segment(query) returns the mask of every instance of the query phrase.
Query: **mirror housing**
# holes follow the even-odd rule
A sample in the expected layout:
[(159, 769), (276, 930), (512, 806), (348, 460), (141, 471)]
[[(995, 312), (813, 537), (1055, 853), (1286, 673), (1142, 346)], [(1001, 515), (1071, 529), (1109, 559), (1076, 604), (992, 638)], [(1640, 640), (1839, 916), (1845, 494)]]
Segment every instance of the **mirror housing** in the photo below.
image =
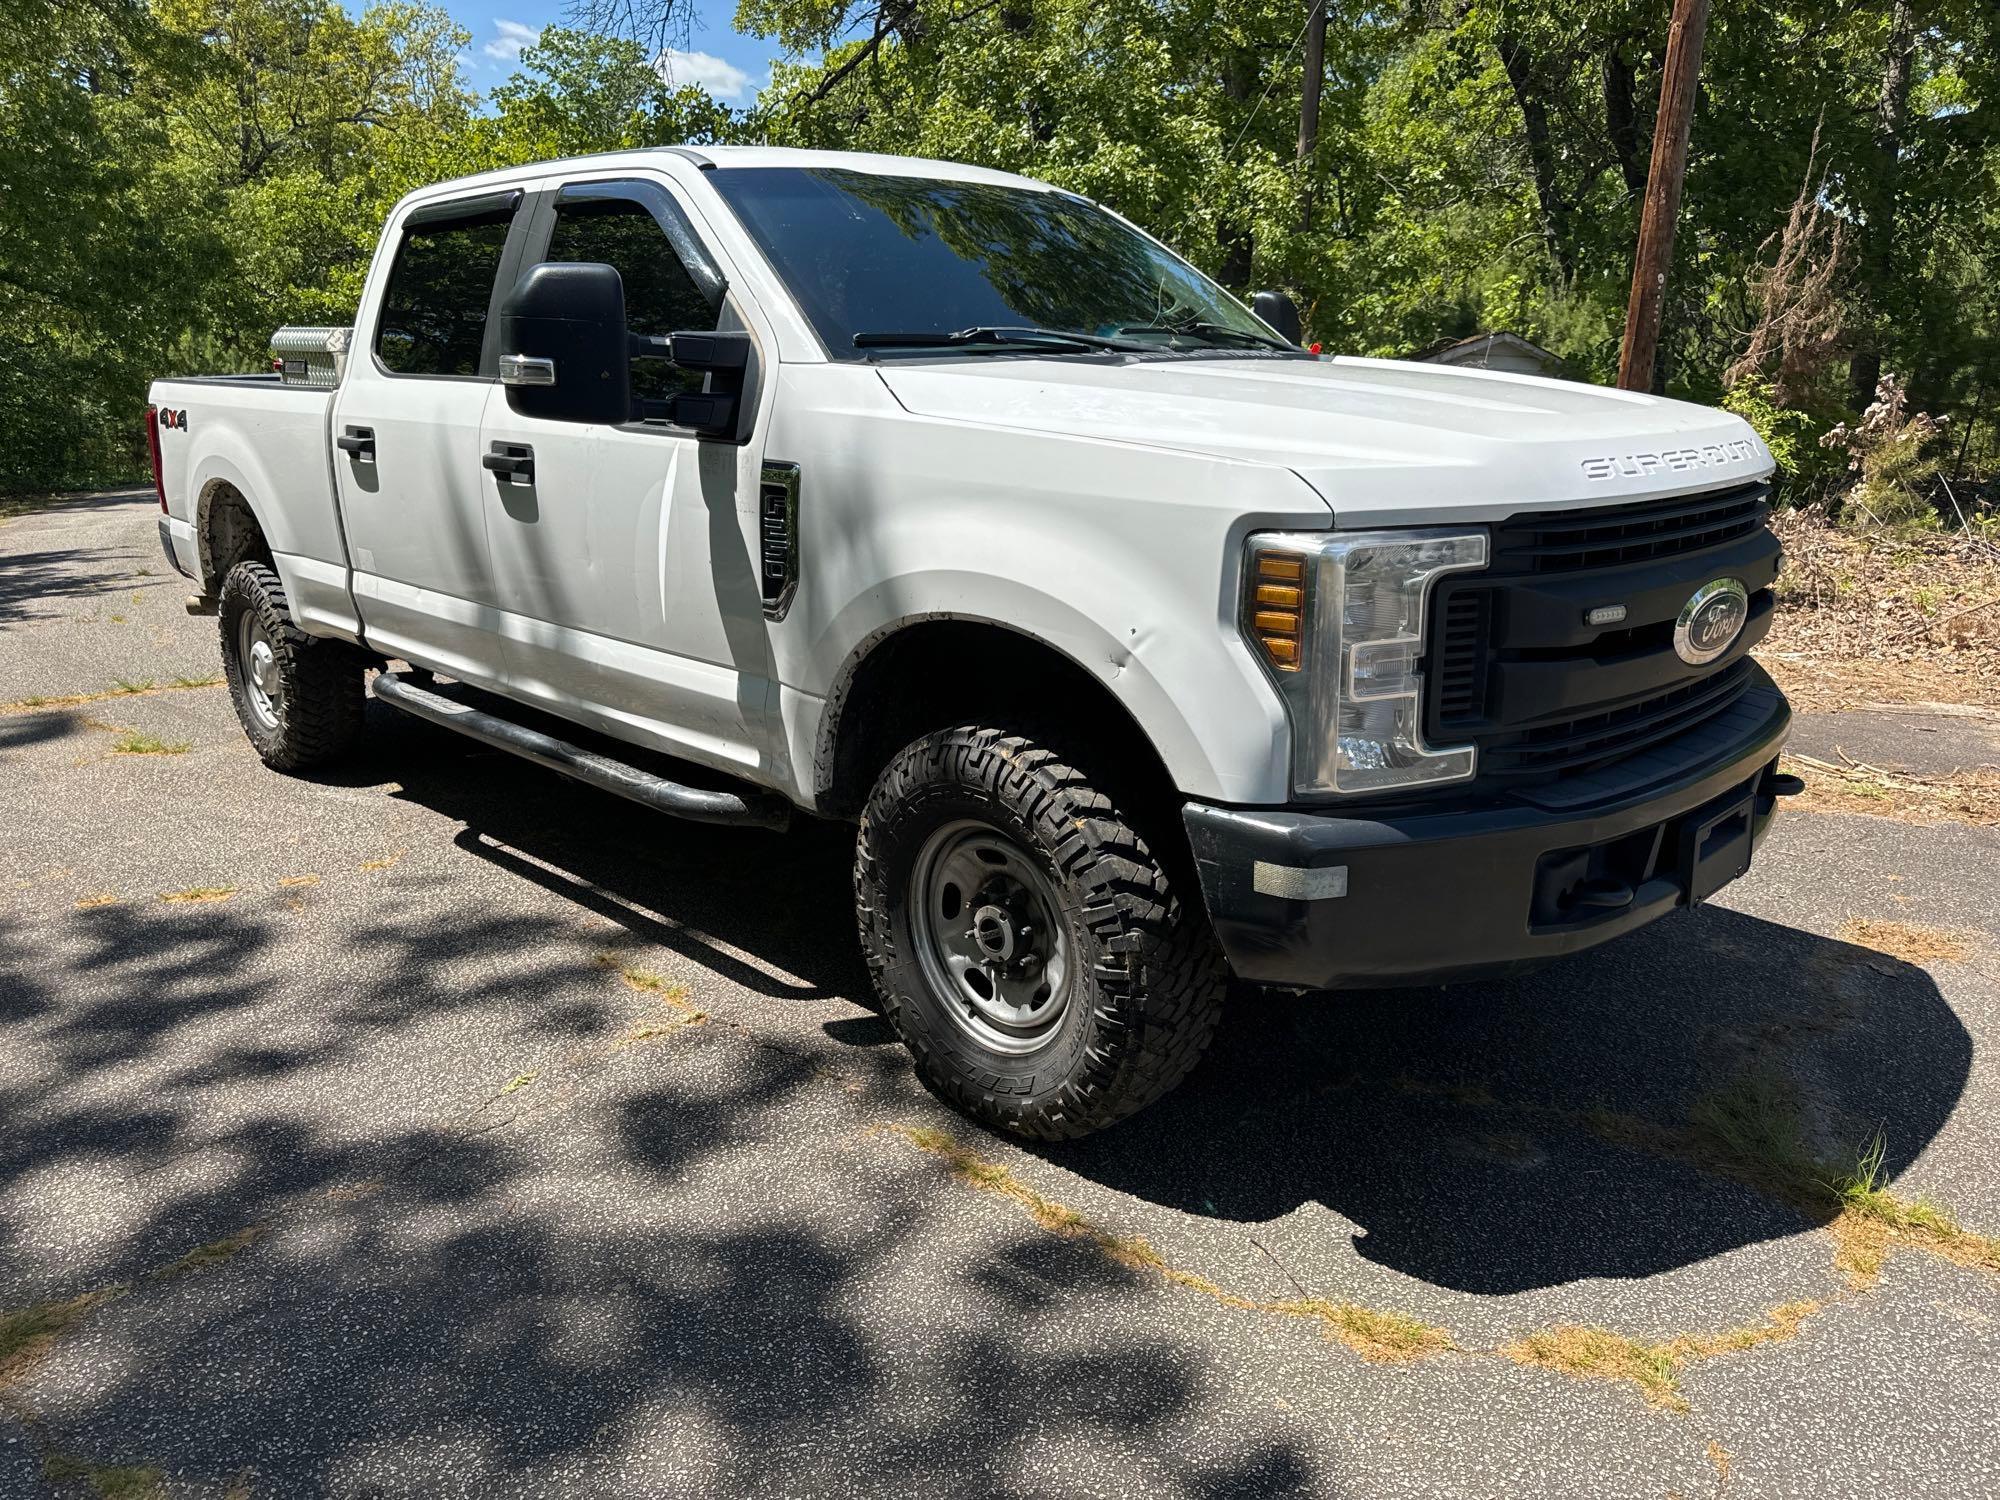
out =
[(1287, 293), (1275, 290), (1264, 290), (1254, 293), (1251, 302), (1252, 311), (1269, 326), (1293, 345), (1301, 344), (1303, 330), (1302, 319), (1295, 303)]
[(498, 314), (502, 378), (510, 408), (523, 415), (558, 420), (612, 424), (623, 423), (632, 417), (623, 282), (615, 268), (607, 264), (546, 262), (529, 267), (503, 301)]

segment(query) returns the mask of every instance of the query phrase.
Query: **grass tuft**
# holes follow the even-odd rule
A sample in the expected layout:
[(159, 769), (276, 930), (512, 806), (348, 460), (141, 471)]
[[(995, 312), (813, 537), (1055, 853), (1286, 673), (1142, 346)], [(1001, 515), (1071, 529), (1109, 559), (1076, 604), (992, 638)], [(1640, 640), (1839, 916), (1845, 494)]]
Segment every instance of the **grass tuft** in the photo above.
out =
[(237, 893), (238, 888), (233, 886), (191, 888), (178, 891), (160, 893), (159, 900), (169, 903), (202, 903), (228, 901)]
[(267, 1225), (253, 1225), (221, 1239), (197, 1247), (152, 1273), (155, 1279), (170, 1279), (208, 1269), (226, 1262), (261, 1239), (268, 1232)]
[(1733, 1455), (1715, 1439), (1710, 1439), (1706, 1446), (1705, 1455), (1717, 1473), (1717, 1495), (1726, 1491), (1733, 1467)]
[(1859, 1156), (1853, 1168), (1820, 1184), (1838, 1205), (1838, 1213), (1830, 1227), (1837, 1244), (1836, 1265), (1857, 1290), (1873, 1285), (1891, 1251), (1900, 1248), (1920, 1249), (1965, 1266), (2000, 1273), (2000, 1239), (1966, 1230), (1947, 1209), (1925, 1198), (1906, 1198), (1889, 1190), (1884, 1166), (1885, 1140), (1879, 1133)]
[(95, 1309), (124, 1295), (129, 1286), (121, 1284), (88, 1292), (66, 1299), (41, 1303), (15, 1311), (0, 1314), (0, 1392), (5, 1390), (41, 1360), (59, 1339)]
[(115, 753), (134, 755), (175, 755), (186, 753), (192, 746), (186, 741), (166, 741), (132, 728), (121, 731), (111, 747)]
[[(628, 964), (616, 952), (606, 951), (595, 956), (594, 963), (600, 968), (612, 971), (627, 988), (655, 999), (682, 1012), (681, 1024), (693, 1024), (706, 1019), (706, 1013), (695, 1007), (688, 999), (688, 987), (644, 968)], [(634, 1036), (630, 1040), (646, 1040), (673, 1028), (666, 1026), (657, 1028), (644, 1037)]]
[(1407, 1362), (1455, 1350), (1457, 1346), (1447, 1332), (1401, 1314), (1315, 1298), (1272, 1302), (1241, 1296), (1196, 1273), (1172, 1266), (1143, 1237), (1120, 1235), (1090, 1220), (1076, 1210), (1048, 1198), (1000, 1164), (980, 1157), (934, 1127), (897, 1125), (890, 1128), (920, 1150), (941, 1159), (953, 1176), (970, 1187), (1007, 1199), (1026, 1211), (1039, 1227), (1062, 1238), (1079, 1241), (1124, 1269), (1156, 1275), (1166, 1282), (1235, 1309), (1316, 1321), (1326, 1334), (1372, 1362)]
[(43, 1478), (53, 1485), (85, 1485), (101, 1500), (151, 1500), (164, 1494), (161, 1469), (150, 1465), (121, 1466), (100, 1464), (70, 1454), (50, 1453), (43, 1458)]
[(1528, 1335), (1500, 1351), (1518, 1363), (1553, 1370), (1573, 1378), (1632, 1383), (1651, 1404), (1673, 1411), (1687, 1411), (1687, 1403), (1679, 1388), (1680, 1373), (1690, 1363), (1795, 1338), (1803, 1321), (1821, 1308), (1816, 1301), (1786, 1303), (1769, 1311), (1763, 1323), (1706, 1335), (1684, 1335), (1665, 1342), (1647, 1343), (1598, 1327), (1566, 1325)]
[(1634, 1383), (1650, 1403), (1673, 1411), (1686, 1411), (1687, 1403), (1678, 1390), (1677, 1362), (1669, 1344), (1648, 1344), (1599, 1328), (1570, 1324), (1530, 1334), (1501, 1350), (1517, 1363), (1553, 1370), (1574, 1378)]
[(0, 704), (0, 715), (54, 708), (69, 708), (121, 697), (148, 694), (170, 689), (175, 690), (206, 688), (221, 685), (223, 678), (217, 676), (208, 678), (176, 677), (161, 687), (148, 680), (141, 682), (120, 680), (111, 688), (93, 692), (57, 696), (33, 695), (17, 700)]
[(117, 904), (120, 898), (113, 892), (95, 892), (79, 898), (74, 904), (77, 909), (94, 909)]
[(1329, 1337), (1335, 1338), (1371, 1363), (1404, 1363), (1454, 1351), (1458, 1348), (1448, 1332), (1403, 1314), (1375, 1310), (1349, 1302), (1334, 1303), (1321, 1299), (1307, 1299), (1269, 1304), (1267, 1310), (1320, 1321)]
[(1969, 947), (1968, 935), (1953, 930), (1883, 919), (1853, 918), (1844, 923), (1837, 935), (1839, 940), (1874, 949), (1918, 966), (1931, 962), (1957, 962), (1966, 959)]
[(158, 684), (152, 679), (134, 679), (115, 678), (111, 689), (107, 690), (104, 697), (113, 697), (139, 695), (149, 693), (155, 690)]
[(1701, 1096), (1689, 1110), (1689, 1141), (1696, 1164), (1785, 1200), (1809, 1212), (1818, 1207), (1811, 1185), (1816, 1168), (1804, 1136), (1803, 1103), (1795, 1083), (1768, 1073), (1750, 1073)]

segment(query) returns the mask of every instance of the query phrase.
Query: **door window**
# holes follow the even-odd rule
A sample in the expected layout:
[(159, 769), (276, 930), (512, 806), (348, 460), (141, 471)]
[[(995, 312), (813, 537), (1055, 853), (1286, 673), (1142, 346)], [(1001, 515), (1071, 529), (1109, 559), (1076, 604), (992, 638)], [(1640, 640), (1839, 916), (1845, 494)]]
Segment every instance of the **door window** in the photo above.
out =
[(384, 293), (376, 340), (376, 353), (389, 372), (408, 375), (478, 376), (490, 301), (513, 214), (510, 209), (475, 219), (420, 223), (406, 229)]
[[(629, 199), (599, 198), (560, 203), (545, 260), (556, 262), (589, 262), (613, 265), (623, 281), (628, 332), (655, 337), (677, 331), (710, 330), (717, 326), (718, 308), (710, 304), (646, 206)], [(630, 373), (635, 420), (666, 420), (668, 401), (674, 394), (701, 391), (704, 373), (683, 370), (660, 358), (643, 356), (632, 359)]]

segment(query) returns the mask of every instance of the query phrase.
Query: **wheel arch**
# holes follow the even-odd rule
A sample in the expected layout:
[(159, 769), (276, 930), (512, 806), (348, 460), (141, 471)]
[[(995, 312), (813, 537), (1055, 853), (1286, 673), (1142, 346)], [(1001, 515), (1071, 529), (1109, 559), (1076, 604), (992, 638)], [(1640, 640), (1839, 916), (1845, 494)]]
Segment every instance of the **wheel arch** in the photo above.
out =
[(265, 528), (247, 491), (234, 478), (212, 474), (201, 483), (195, 508), (195, 532), (203, 592), (213, 597), (219, 590), (223, 579), (236, 563), (251, 559), (273, 566), (272, 548)]
[(813, 775), (816, 807), (837, 817), (858, 815), (878, 774), (899, 749), (929, 731), (971, 721), (1057, 733), (1068, 745), (1099, 751), (1093, 759), (1149, 804), (1176, 798), (1176, 776), (1134, 707), (1072, 653), (1015, 624), (981, 616), (935, 613), (897, 621), (872, 633), (851, 651), (838, 674), (818, 726)]

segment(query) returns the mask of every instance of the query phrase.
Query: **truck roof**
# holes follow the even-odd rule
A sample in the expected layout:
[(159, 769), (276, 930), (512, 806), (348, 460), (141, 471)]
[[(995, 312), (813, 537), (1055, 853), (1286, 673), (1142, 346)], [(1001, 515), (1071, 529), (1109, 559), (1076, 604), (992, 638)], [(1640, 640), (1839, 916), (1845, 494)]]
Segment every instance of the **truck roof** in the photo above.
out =
[(515, 183), (587, 163), (592, 169), (624, 164), (637, 168), (651, 164), (662, 154), (677, 154), (709, 170), (762, 167), (820, 167), (880, 175), (991, 183), (1038, 191), (1054, 191), (1048, 184), (1018, 175), (955, 162), (872, 153), (759, 146), (691, 146), (665, 145), (547, 160), (450, 179), (419, 188), (404, 196), (404, 204), (457, 193), (469, 187)]

